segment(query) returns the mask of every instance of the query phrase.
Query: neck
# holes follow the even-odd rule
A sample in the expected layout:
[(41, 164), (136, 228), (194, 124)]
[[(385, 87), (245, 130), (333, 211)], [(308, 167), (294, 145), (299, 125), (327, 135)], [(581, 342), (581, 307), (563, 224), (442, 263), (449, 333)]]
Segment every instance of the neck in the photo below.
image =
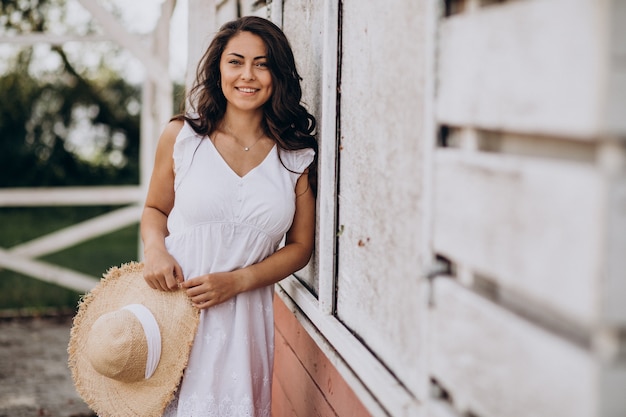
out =
[(263, 115), (262, 111), (250, 112), (243, 112), (227, 109), (227, 110), (221, 122), (221, 126), (226, 128), (231, 132), (241, 137), (253, 136), (261, 130)]

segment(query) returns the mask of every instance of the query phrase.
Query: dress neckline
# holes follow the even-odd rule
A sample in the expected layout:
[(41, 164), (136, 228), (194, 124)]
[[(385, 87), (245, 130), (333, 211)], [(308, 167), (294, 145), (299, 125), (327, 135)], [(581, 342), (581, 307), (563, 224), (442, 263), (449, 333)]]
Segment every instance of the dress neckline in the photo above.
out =
[(239, 179), (242, 180), (249, 176), (252, 173), (261, 167), (273, 152), (276, 148), (276, 144), (274, 143), (271, 149), (267, 153), (261, 161), (255, 166), (242, 175), (238, 174), (224, 158), (213, 142), (210, 137), (206, 137), (207, 141), (210, 143), (210, 147), (214, 150), (217, 155), (219, 160), (223, 163), (229, 172), (230, 172)]

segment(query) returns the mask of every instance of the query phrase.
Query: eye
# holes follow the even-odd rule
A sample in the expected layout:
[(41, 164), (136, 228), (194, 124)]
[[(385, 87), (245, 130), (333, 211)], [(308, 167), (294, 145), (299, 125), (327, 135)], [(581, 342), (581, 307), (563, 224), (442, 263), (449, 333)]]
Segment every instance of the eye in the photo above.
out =
[(264, 68), (268, 68), (269, 66), (270, 65), (266, 62), (259, 62), (255, 64), (257, 67)]
[(241, 65), (241, 61), (237, 59), (232, 59), (228, 61), (229, 64), (234, 65)]

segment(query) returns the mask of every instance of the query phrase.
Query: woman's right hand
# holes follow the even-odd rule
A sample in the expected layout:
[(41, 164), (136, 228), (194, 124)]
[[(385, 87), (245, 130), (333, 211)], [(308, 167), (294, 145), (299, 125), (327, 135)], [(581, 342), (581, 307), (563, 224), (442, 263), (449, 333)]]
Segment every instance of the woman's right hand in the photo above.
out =
[(165, 238), (168, 234), (167, 222), (168, 216), (174, 205), (174, 171), (173, 150), (176, 139), (184, 124), (181, 120), (168, 123), (159, 140), (157, 147), (154, 168), (152, 173), (141, 221), (141, 234), (144, 245), (144, 279), (151, 288), (166, 291), (177, 290), (179, 283), (184, 281), (182, 269), (178, 263), (166, 249), (164, 242)]
[(143, 276), (147, 283), (151, 288), (166, 291), (178, 290), (179, 286), (184, 280), (182, 269), (176, 260), (164, 249), (152, 250), (145, 253)]

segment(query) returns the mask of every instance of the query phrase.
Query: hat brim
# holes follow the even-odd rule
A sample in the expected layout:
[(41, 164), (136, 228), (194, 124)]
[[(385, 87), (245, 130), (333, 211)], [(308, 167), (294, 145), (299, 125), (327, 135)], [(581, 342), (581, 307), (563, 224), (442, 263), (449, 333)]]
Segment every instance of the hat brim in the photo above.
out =
[[(74, 318), (68, 347), (69, 364), (76, 389), (87, 405), (101, 417), (124, 417), (128, 416), (161, 417), (166, 406), (172, 399), (179, 384), (188, 361), (199, 320), (199, 310), (192, 306), (183, 290), (167, 292), (150, 288), (143, 278), (143, 263), (129, 263), (118, 267), (111, 268), (97, 286), (81, 300), (77, 313)], [(104, 314), (134, 303), (142, 304), (149, 308), (159, 324), (162, 343), (161, 356), (157, 369), (151, 378), (133, 383), (120, 382), (101, 375), (93, 369), (85, 351), (89, 332), (96, 319)]]

